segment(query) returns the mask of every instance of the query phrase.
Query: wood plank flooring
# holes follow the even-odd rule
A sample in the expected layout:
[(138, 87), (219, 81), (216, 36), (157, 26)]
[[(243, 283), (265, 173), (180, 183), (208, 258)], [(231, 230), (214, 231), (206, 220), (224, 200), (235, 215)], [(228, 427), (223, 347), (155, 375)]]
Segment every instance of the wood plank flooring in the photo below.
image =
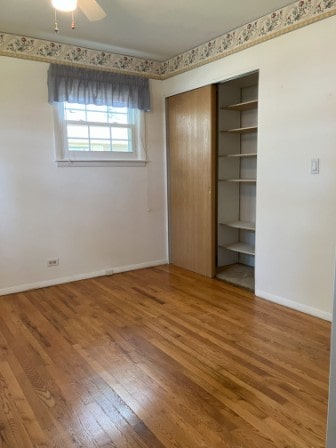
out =
[(37, 290), (0, 298), (0, 448), (7, 448), (229, 448), (324, 448), (325, 442), (329, 365), (330, 324), (326, 322), (256, 298), (250, 293), (217, 280), (209, 279), (172, 266), (162, 266)]

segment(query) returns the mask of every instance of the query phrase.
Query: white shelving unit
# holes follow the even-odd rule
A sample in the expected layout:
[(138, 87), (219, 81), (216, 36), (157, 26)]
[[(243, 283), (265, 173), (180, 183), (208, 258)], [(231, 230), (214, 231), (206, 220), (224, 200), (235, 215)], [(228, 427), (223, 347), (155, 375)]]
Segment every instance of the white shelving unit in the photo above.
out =
[(220, 109), (226, 109), (240, 111), (245, 111), (250, 110), (257, 109), (258, 105), (258, 100), (256, 99), (248, 101), (226, 106), (223, 108)]
[(251, 245), (246, 243), (242, 243), (238, 242), (240, 243), (236, 243), (225, 246), (220, 246), (223, 248), (227, 249), (231, 251), (248, 255), (255, 255), (255, 250), (254, 246)]
[(218, 212), (217, 255), (217, 277), (248, 288), (254, 290), (255, 241), (257, 164), (258, 100), (258, 72), (222, 83), (218, 85), (218, 123), (219, 127), (218, 140), (218, 201), (217, 208)]
[(255, 223), (251, 222), (239, 221), (233, 221), (235, 222), (224, 223), (220, 223), (218, 224), (223, 225), (234, 228), (245, 230), (255, 231)]
[(229, 182), (246, 183), (256, 183), (256, 179), (246, 179), (238, 178), (236, 179), (218, 179), (218, 181), (223, 182)]
[(221, 155), (217, 156), (220, 158), (222, 157), (229, 158), (236, 158), (236, 157), (240, 158), (257, 157), (257, 153), (240, 154), (240, 153), (238, 154), (233, 154)]
[[(245, 134), (257, 132), (257, 127), (255, 126), (248, 126), (250, 127), (233, 128), (235, 129), (222, 130), (221, 132), (225, 133), (240, 134)], [(230, 109), (228, 110), (232, 110), (234, 109)]]

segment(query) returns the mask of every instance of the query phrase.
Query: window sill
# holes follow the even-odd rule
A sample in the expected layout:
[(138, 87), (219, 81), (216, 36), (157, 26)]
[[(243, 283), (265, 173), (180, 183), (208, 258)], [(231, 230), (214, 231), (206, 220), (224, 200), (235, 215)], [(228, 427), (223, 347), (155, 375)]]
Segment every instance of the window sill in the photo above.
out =
[(136, 167), (134, 166), (141, 167), (146, 166), (149, 160), (98, 160), (94, 161), (86, 160), (56, 160), (57, 167)]

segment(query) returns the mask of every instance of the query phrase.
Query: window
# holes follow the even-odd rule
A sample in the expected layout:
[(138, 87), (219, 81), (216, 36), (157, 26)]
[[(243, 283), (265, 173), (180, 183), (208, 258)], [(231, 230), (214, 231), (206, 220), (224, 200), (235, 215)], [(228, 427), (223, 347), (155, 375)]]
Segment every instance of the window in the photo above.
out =
[(78, 162), (141, 161), (145, 161), (145, 154), (143, 142), (144, 138), (144, 112), (137, 109), (130, 109), (126, 107), (99, 106), (88, 104), (61, 102), (56, 105), (58, 132), (57, 153), (57, 162)]
[(143, 164), (147, 161), (144, 146), (145, 136), (144, 113), (150, 110), (150, 94), (148, 78), (115, 73), (66, 65), (51, 64), (48, 71), (48, 102), (53, 105), (56, 112), (55, 117), (56, 157), (59, 165), (75, 166), (84, 164), (88, 165), (112, 163), (117, 164)]

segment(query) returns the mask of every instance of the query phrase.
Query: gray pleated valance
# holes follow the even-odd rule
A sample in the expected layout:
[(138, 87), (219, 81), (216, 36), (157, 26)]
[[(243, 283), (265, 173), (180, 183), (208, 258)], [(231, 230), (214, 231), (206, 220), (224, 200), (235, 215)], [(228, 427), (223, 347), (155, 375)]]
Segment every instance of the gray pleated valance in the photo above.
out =
[(48, 71), (48, 95), (49, 103), (64, 102), (84, 104), (105, 105), (116, 107), (125, 107), (147, 111), (150, 110), (149, 80), (146, 78), (113, 73), (96, 70), (56, 64), (51, 64)]

